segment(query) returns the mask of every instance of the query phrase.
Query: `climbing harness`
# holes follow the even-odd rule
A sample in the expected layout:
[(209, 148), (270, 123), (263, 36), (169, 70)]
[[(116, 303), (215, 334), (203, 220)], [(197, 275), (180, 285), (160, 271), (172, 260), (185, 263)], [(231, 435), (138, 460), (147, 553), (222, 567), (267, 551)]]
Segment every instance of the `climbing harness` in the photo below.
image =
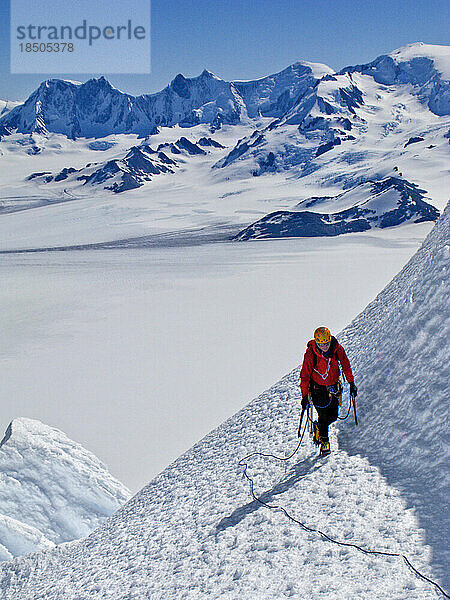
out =
[(316, 352), (312, 349), (313, 355), (313, 371), (314, 371), (325, 381), (328, 376), (331, 364), (331, 361), (335, 353), (335, 351), (334, 350), (330, 357), (325, 357), (322, 353), (322, 357), (326, 360), (327, 360), (327, 368), (325, 373), (323, 374), (316, 368), (317, 366), (317, 356)]
[[(288, 519), (297, 524), (306, 531), (319, 534), (324, 539), (340, 546), (351, 547), (367, 555), (376, 555), (402, 558), (405, 563), (411, 570), (418, 577), (434, 586), (446, 599), (450, 597), (438, 583), (427, 577), (415, 568), (404, 554), (383, 551), (369, 550), (353, 543), (339, 541), (331, 537), (319, 529), (310, 527), (294, 517), (283, 507), (279, 505), (271, 505), (265, 502), (256, 496), (254, 490), (254, 481), (248, 473), (248, 460), (254, 456), (259, 456), (267, 458), (273, 458), (280, 461), (285, 462), (292, 458), (298, 451), (302, 443), (305, 432), (309, 424), (311, 431), (312, 427), (311, 410), (308, 404), (307, 411), (307, 419), (301, 433), (302, 422), (305, 409), (302, 409), (298, 433), (299, 439), (298, 443), (294, 451), (288, 457), (281, 457), (267, 453), (254, 452), (241, 459), (238, 464), (243, 467), (243, 476), (248, 480), (250, 488), (250, 493), (254, 501), (271, 510), (276, 510), (282, 512)], [(350, 395), (348, 411), (346, 417), (338, 417), (342, 420), (346, 419), (350, 412), (352, 405), (354, 410), (355, 425), (358, 423), (356, 409), (355, 397)]]
[[(319, 386), (322, 387), (327, 387), (328, 395), (328, 402), (322, 405), (318, 403), (317, 398), (314, 403), (312, 400), (311, 393), (309, 393), (309, 402), (313, 404), (317, 408), (324, 409), (329, 407), (334, 398), (337, 398), (339, 407), (341, 406), (342, 400), (342, 392), (343, 388), (342, 384), (339, 379), (337, 383), (329, 386)], [(320, 385), (313, 381), (310, 385), (314, 385), (318, 386)]]
[(342, 396), (342, 391), (343, 389), (342, 384), (339, 379), (338, 382), (335, 384), (327, 386), (328, 392), (331, 396), (332, 395), (340, 397)]
[(330, 369), (332, 360), (335, 355), (339, 367), (340, 362), (338, 356), (337, 357), (336, 345), (333, 345), (331, 355), (328, 357), (321, 353), (321, 355), (327, 362), (327, 367), (325, 373), (321, 373), (317, 368), (317, 353), (312, 349), (313, 355), (313, 363), (312, 370), (316, 372), (323, 380), (327, 379)]

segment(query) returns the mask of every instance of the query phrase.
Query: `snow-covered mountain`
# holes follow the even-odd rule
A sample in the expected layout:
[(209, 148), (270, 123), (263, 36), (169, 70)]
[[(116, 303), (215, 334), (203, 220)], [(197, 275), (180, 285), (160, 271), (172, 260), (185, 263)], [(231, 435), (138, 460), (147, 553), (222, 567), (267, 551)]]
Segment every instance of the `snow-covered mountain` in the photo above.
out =
[[(47, 600), (161, 598), (168, 600), (210, 598), (277, 600), (283, 597), (372, 600), (376, 598), (419, 600), (437, 598), (433, 585), (417, 577), (400, 558), (364, 554), (351, 547), (334, 545), (313, 531), (306, 531), (277, 510), (270, 511), (251, 499), (238, 460), (255, 451), (287, 455), (296, 447), (299, 406), (298, 367), (179, 458), (86, 539), (0, 565), (0, 587), (4, 600)], [(446, 340), (450, 330), (447, 318), (449, 213), (448, 207), (418, 252), (377, 298), (338, 336), (351, 357), (358, 388), (359, 426), (346, 422), (338, 439), (332, 438), (333, 453), (327, 460), (319, 459), (310, 440), (304, 441), (298, 453), (283, 465), (269, 456), (247, 458), (257, 496), (269, 505), (279, 505), (310, 528), (319, 529), (332, 538), (368, 549), (405, 554), (417, 570), (441, 584), (448, 585), (448, 549), (444, 540), (448, 466), (442, 443), (447, 433), (445, 423)]]
[[(215, 167), (224, 168), (237, 161), (247, 160), (249, 170), (255, 175), (291, 169), (294, 165), (300, 172), (300, 177), (320, 168), (322, 161), (319, 157), (327, 153), (326, 162), (340, 158), (340, 162), (351, 166), (355, 163), (360, 167), (369, 157), (373, 159), (378, 152), (371, 139), (377, 128), (384, 142), (379, 151), (385, 150), (394, 138), (396, 143), (392, 148), (394, 157), (400, 156), (409, 140), (431, 143), (435, 138), (438, 122), (442, 124), (441, 136), (448, 132), (448, 118), (444, 122), (428, 116), (430, 112), (439, 116), (450, 115), (450, 68), (445, 67), (450, 60), (450, 50), (446, 47), (413, 44), (385, 56), (379, 57), (371, 64), (347, 68), (337, 74), (324, 76), (318, 83), (304, 92), (295, 104), (279, 119), (275, 120), (263, 129), (252, 133), (249, 137), (240, 140), (232, 151), (217, 163)], [(412, 58), (413, 49), (420, 51), (421, 56)], [(408, 138), (393, 135), (408, 132)]]
[[(374, 227), (384, 228), (399, 225), (406, 222), (436, 221), (439, 216), (439, 211), (424, 200), (425, 192), (401, 178), (389, 177), (380, 181), (372, 181), (359, 185), (335, 198), (325, 197), (317, 197), (303, 201), (296, 207), (297, 211), (278, 211), (270, 214), (254, 223), (237, 234), (234, 239), (243, 241), (251, 239), (293, 237), (333, 236), (353, 232), (366, 231)], [(339, 212), (327, 213), (327, 207), (340, 208)]]
[(282, 116), (304, 93), (313, 88), (322, 77), (333, 74), (333, 70), (325, 65), (303, 61), (298, 61), (281, 72), (251, 81), (233, 81), (234, 85), (242, 97), (246, 106), (248, 116), (252, 118), (260, 115), (277, 118)]
[[(201, 147), (224, 148), (221, 144), (211, 138), (203, 137), (195, 144), (183, 136), (174, 142), (159, 144), (156, 151), (148, 144), (141, 144), (137, 146), (132, 146), (123, 158), (91, 163), (80, 169), (72, 167), (64, 167), (57, 175), (47, 171), (33, 173), (26, 179), (30, 181), (34, 180), (39, 184), (63, 184), (63, 188), (67, 191), (67, 187), (71, 185), (71, 192), (76, 191), (77, 187), (89, 185), (94, 186), (100, 186), (104, 189), (120, 193), (143, 186), (145, 182), (151, 181), (155, 175), (166, 173), (174, 173), (183, 156), (204, 156), (208, 152)], [(103, 146), (91, 146), (91, 149), (100, 150), (111, 148), (106, 141)], [(166, 153), (172, 154), (173, 158), (169, 157)], [(12, 212), (11, 206), (7, 211)], [(18, 209), (22, 209), (19, 204)]]
[(44, 81), (23, 104), (12, 108), (0, 105), (0, 114), (8, 109), (0, 119), (1, 124), (23, 133), (62, 133), (70, 137), (99, 137), (115, 133), (136, 133), (149, 136), (159, 126), (171, 126), (178, 124), (188, 127), (201, 123), (208, 123), (215, 127), (225, 124), (235, 124), (249, 117), (263, 116), (281, 119), (290, 109), (294, 110), (287, 122), (301, 122), (315, 102), (323, 113), (336, 112), (316, 88), (318, 81), (338, 81), (336, 100), (350, 111), (363, 102), (363, 92), (352, 83), (352, 73), (368, 75), (381, 85), (413, 85), (412, 91), (437, 115), (450, 114), (449, 59), (445, 47), (416, 43), (379, 57), (371, 63), (344, 68), (337, 76), (325, 65), (299, 61), (278, 73), (251, 81), (225, 81), (205, 69), (198, 77), (188, 78), (179, 73), (167, 87), (158, 93), (133, 96), (116, 89), (103, 77), (91, 79), (84, 83), (54, 79)]
[(38, 421), (25, 418), (17, 418), (11, 422), (0, 445), (0, 560), (5, 560), (86, 536), (126, 502), (131, 496), (129, 490), (113, 477), (98, 459), (80, 445), (72, 441), (62, 432)]
[(369, 75), (377, 82), (386, 86), (412, 84), (412, 93), (417, 95), (422, 103), (426, 104), (432, 112), (438, 115), (450, 115), (450, 57), (446, 47), (426, 44), (421, 42), (407, 45), (389, 54), (380, 56), (376, 60), (364, 65), (344, 68), (340, 73), (351, 73), (358, 72)]
[(78, 185), (101, 185), (104, 189), (119, 193), (142, 186), (145, 181), (152, 181), (152, 176), (164, 173), (173, 173), (177, 163), (163, 152), (159, 152), (153, 149), (148, 145), (132, 146), (123, 159), (114, 159), (101, 163), (88, 163), (82, 170), (71, 167), (62, 169), (59, 173), (53, 175), (49, 172), (39, 172), (31, 174), (28, 179), (48, 184), (64, 182), (64, 186), (71, 182), (82, 182)]

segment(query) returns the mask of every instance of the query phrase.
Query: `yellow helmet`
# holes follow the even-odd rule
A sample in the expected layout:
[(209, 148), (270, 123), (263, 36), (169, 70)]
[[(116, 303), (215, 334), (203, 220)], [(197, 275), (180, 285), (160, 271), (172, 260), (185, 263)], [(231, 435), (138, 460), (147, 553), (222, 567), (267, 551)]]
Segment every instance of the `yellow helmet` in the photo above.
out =
[(330, 342), (331, 340), (331, 334), (328, 328), (324, 327), (320, 327), (315, 330), (314, 335), (315, 342), (321, 344), (326, 344)]

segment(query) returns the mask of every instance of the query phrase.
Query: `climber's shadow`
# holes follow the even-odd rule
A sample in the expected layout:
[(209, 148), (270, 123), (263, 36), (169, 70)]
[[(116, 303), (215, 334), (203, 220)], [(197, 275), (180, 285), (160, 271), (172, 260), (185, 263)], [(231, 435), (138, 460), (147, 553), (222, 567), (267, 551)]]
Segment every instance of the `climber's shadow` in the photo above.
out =
[[(318, 456), (314, 456), (303, 460), (295, 464), (283, 478), (269, 490), (258, 495), (257, 490), (254, 490), (255, 495), (262, 502), (269, 505), (275, 497), (284, 493), (296, 484), (299, 480), (321, 468), (324, 464), (323, 460)], [(263, 506), (260, 502), (255, 500), (243, 506), (236, 508), (231, 515), (222, 518), (216, 527), (216, 531), (222, 531), (229, 527), (234, 526), (244, 519), (248, 515), (257, 510)]]

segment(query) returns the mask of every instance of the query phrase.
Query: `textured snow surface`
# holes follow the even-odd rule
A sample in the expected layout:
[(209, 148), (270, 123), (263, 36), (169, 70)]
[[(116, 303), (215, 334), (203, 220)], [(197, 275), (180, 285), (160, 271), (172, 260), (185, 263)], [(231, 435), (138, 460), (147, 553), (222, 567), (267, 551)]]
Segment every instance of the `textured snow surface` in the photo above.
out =
[(105, 466), (95, 456), (78, 444), (69, 439), (65, 434), (38, 421), (25, 418), (19, 418), (12, 421), (0, 446), (0, 558), (6, 559), (60, 543), (86, 536), (127, 501), (131, 494), (122, 484), (110, 475)]
[(433, 560), (449, 587), (449, 555), (447, 534), (450, 530), (448, 474), (449, 456), (448, 397), (449, 368), (448, 341), (450, 333), (449, 288), (449, 222), (450, 210), (449, 206), (419, 250), (406, 266), (366, 309), (340, 336), (360, 376), (360, 413), (361, 423), (357, 437), (345, 426), (341, 436), (341, 445), (352, 453), (363, 452), (373, 464), (379, 466), (386, 479), (400, 490), (408, 506), (414, 507), (420, 523), (426, 533), (426, 539), (433, 549)]
[[(416, 577), (400, 559), (367, 555), (326, 542), (289, 521), (281, 513), (271, 511), (250, 500), (237, 460), (256, 450), (283, 455), (295, 448), (299, 408), (298, 367), (178, 459), (86, 539), (0, 565), (0, 587), (4, 600), (157, 599), (171, 600), (205, 598), (276, 600), (281, 598), (326, 599), (436, 599), (435, 588)], [(382, 293), (338, 336), (351, 355), (359, 389), (360, 427), (345, 424), (341, 438), (352, 455), (339, 448), (334, 432), (331, 439), (334, 452), (328, 459), (319, 459), (309, 439), (285, 466), (270, 458), (251, 460), (250, 467), (258, 493), (265, 502), (281, 504), (295, 517), (337, 539), (373, 549), (406, 553), (414, 566), (428, 576), (444, 575), (445, 555), (434, 533), (443, 526), (445, 459), (442, 450), (444, 423), (445, 342), (449, 327), (442, 322), (448, 290), (444, 271), (448, 258), (448, 209), (417, 253)]]

